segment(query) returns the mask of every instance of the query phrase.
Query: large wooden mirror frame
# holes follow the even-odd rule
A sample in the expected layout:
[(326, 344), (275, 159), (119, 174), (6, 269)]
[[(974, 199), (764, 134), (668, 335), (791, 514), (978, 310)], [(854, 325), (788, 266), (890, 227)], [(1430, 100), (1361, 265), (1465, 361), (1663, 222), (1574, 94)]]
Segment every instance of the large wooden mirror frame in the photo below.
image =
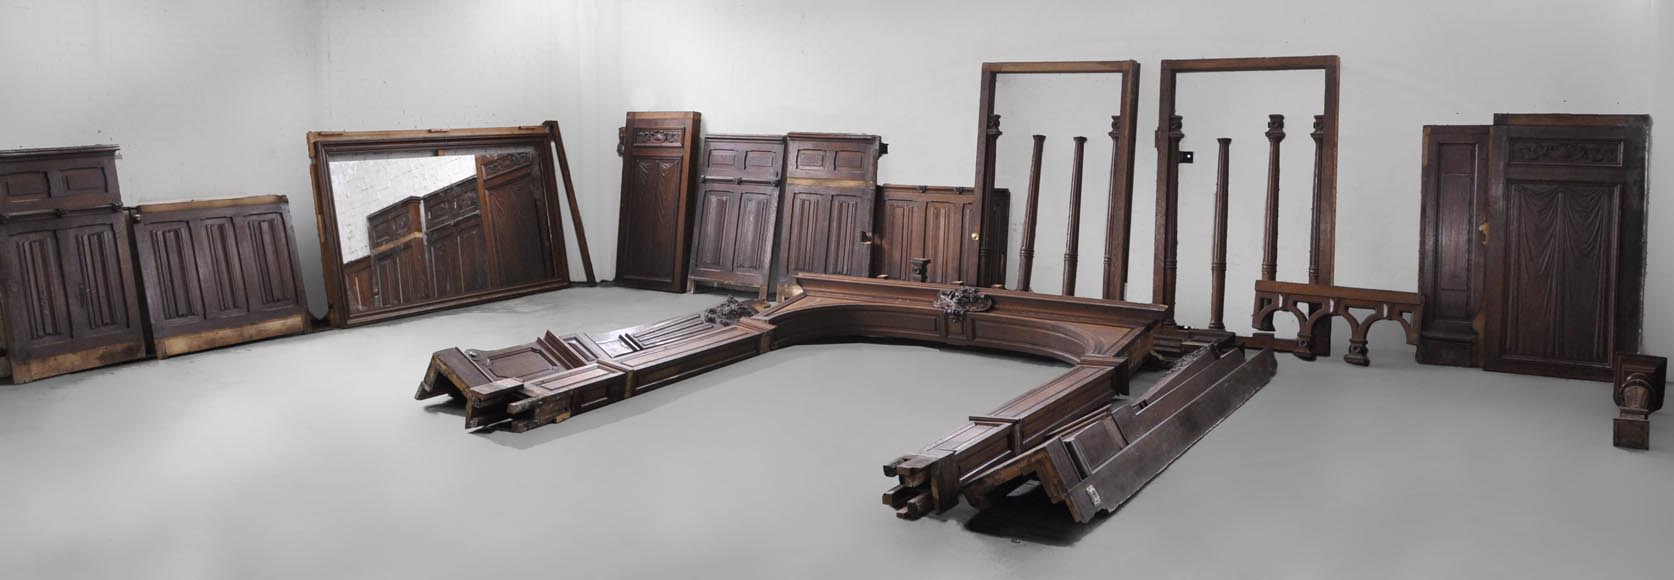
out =
[[(1134, 152), (1141, 65), (1133, 60), (1116, 61), (990, 62), (982, 64), (975, 182), (978, 196), (977, 207), (988, 208), (990, 197), (995, 188), (996, 142), (1001, 134), (999, 117), (995, 113), (995, 89), (998, 76), (1003, 74), (1122, 74), (1122, 89), (1118, 99), (1118, 116), (1112, 134), (1115, 141), (1111, 163), (1102, 295), (1106, 299), (1124, 300), (1128, 268)], [(980, 238), (977, 255), (966, 259), (977, 261), (965, 271), (977, 271), (979, 285), (988, 286), (1005, 283), (1004, 256), (1007, 248), (991, 248), (988, 235)], [(990, 231), (990, 212), (985, 209), (981, 214), (980, 232)]]
[[(1323, 107), (1315, 132), (1317, 149), (1313, 191), (1308, 283), (1330, 286), (1333, 282), (1337, 171), (1340, 58), (1334, 55), (1314, 56), (1194, 59), (1161, 61), (1160, 102), (1156, 140), (1158, 163), (1153, 288), (1153, 303), (1169, 306), (1171, 315), (1165, 324), (1173, 326), (1178, 260), (1179, 183), (1180, 143), (1184, 136), (1181, 118), (1176, 109), (1177, 78), (1179, 74), (1311, 70), (1320, 70), (1324, 73)], [(1269, 347), (1287, 350), (1295, 349), (1295, 340), (1273, 339), (1270, 333), (1259, 333), (1256, 337), (1243, 341), (1248, 346)], [(1269, 201), (1266, 245), (1275, 246), (1276, 206)], [(1329, 354), (1329, 339), (1312, 342), (1313, 353), (1322, 356)], [(1321, 336), (1330, 337), (1330, 319), (1324, 319), (1315, 330)], [(1270, 173), (1269, 181), (1270, 199), (1276, 200), (1276, 186)]]
[[(571, 285), (557, 177), (559, 172), (554, 160), (555, 124), (493, 128), (342, 132), (338, 131), (309, 132), (308, 139), (317, 219), (327, 294), (330, 303), (329, 322), (335, 327), (349, 327), (418, 314), (565, 288)], [(508, 283), (458, 289), (374, 309), (355, 311), (350, 306), (348, 271), (341, 242), (337, 192), (332, 187), (331, 161), (367, 154), (391, 154), (414, 153), (439, 157), (456, 150), (479, 151), (492, 148), (526, 148), (535, 152), (533, 163), (540, 192), (537, 203), (544, 208), (544, 233), (539, 235), (551, 264), (538, 266), (548, 268), (547, 273), (532, 281), (520, 280)], [(430, 261), (428, 249), (418, 260)], [(570, 182), (566, 166), (563, 180)]]

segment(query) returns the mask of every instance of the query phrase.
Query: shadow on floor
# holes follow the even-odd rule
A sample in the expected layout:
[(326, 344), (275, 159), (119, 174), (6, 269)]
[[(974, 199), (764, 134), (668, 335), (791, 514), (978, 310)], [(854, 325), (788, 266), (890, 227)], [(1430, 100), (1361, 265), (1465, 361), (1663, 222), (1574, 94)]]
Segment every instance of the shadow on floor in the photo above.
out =
[(948, 512), (926, 516), (931, 519), (960, 523), (966, 530), (983, 535), (1008, 538), (1015, 542), (1023, 542), (1062, 547), (1072, 546), (1099, 526), (1109, 517), (1110, 512), (1101, 512), (1091, 521), (1085, 524), (1075, 523), (1067, 509), (1060, 505), (1053, 504), (1038, 484), (1030, 483), (980, 512), (964, 502)]

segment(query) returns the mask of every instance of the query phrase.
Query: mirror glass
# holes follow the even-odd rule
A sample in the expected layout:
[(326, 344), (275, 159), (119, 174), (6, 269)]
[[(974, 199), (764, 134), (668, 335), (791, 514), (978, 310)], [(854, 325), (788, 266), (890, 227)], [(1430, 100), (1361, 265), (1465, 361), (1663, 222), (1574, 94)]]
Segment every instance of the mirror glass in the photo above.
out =
[(332, 155), (328, 165), (350, 315), (380, 312), (527, 287), (565, 278), (554, 255), (562, 242), (550, 217), (547, 181), (540, 152), (532, 147), (488, 147), (473, 149), (359, 152)]

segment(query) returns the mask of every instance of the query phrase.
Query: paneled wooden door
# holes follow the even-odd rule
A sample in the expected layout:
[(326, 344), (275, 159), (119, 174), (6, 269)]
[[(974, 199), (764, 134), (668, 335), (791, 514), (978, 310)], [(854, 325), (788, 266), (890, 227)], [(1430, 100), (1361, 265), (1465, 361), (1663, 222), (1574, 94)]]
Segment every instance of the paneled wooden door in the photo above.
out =
[(1527, 121), (1547, 124), (1518, 124), (1519, 116), (1503, 116), (1492, 130), (1493, 184), (1488, 206), (1489, 218), (1484, 369), (1609, 381), (1614, 351), (1638, 352), (1645, 255), (1645, 165), (1648, 117), (1594, 116), (1563, 116)]

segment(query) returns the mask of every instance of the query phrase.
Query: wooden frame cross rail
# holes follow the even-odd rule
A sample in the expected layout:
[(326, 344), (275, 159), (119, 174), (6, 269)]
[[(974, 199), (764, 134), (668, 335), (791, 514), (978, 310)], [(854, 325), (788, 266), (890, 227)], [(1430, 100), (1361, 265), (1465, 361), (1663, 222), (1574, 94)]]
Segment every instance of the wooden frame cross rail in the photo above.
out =
[[(1361, 366), (1369, 365), (1366, 346), (1368, 329), (1380, 320), (1395, 320), (1404, 328), (1407, 344), (1418, 344), (1419, 322), (1422, 318), (1422, 297), (1416, 293), (1260, 280), (1255, 282), (1256, 309), (1252, 316), (1252, 326), (1270, 325), (1272, 316), (1278, 312), (1290, 312), (1299, 321), (1294, 355), (1305, 360), (1313, 360), (1316, 354), (1312, 347), (1314, 336), (1320, 336), (1323, 323), (1333, 317), (1341, 317), (1349, 324), (1351, 331), (1349, 351), (1343, 357), (1346, 362)], [(1370, 311), (1362, 316), (1356, 314), (1355, 310)]]

